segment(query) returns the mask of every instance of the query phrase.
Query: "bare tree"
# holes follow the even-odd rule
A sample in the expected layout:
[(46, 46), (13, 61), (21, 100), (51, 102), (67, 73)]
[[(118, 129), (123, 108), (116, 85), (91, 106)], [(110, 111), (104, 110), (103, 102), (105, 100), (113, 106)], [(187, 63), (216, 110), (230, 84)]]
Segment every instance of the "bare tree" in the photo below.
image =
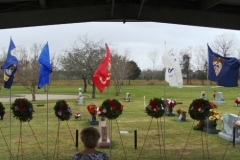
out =
[(34, 101), (36, 100), (36, 96), (35, 96), (37, 89), (38, 81), (39, 67), (38, 58), (42, 48), (42, 45), (38, 44), (34, 44), (30, 49), (30, 52), (27, 51), (26, 48), (22, 47), (17, 47), (17, 51), (20, 59), (19, 60), (19, 64), (16, 78), (19, 80), (20, 84), (24, 86), (27, 89), (31, 91), (32, 97), (32, 101)]
[(212, 45), (212, 46), (215, 51), (216, 52), (221, 55), (225, 57), (232, 55), (234, 55), (235, 50), (236, 52), (236, 47), (238, 47), (239, 41), (234, 33), (225, 33), (223, 34), (222, 34), (216, 37)]
[(193, 63), (196, 65), (193, 65), (193, 69), (194, 67), (195, 69), (196, 70), (198, 75), (197, 74), (197, 78), (201, 80), (202, 85), (204, 84), (204, 80), (208, 79), (207, 78), (207, 67), (208, 61), (207, 56), (206, 47), (202, 46), (199, 46), (194, 49), (194, 54), (192, 55), (196, 55), (193, 58)]
[(93, 86), (92, 87), (92, 98), (95, 98), (95, 86), (92, 82), (92, 78), (98, 66), (104, 57), (106, 52), (105, 50), (105, 46), (103, 42), (103, 40), (96, 41), (91, 39), (86, 35), (81, 37), (79, 36), (77, 40), (73, 45), (71, 49), (66, 50), (65, 54), (60, 58), (60, 62), (61, 68), (68, 76), (69, 77), (75, 77), (83, 79), (84, 84), (84, 88), (83, 91), (86, 92), (87, 90), (87, 85)]
[(114, 64), (111, 68), (111, 79), (113, 82), (115, 88), (116, 96), (118, 96), (120, 94), (121, 90), (121, 86), (123, 82), (124, 79), (127, 78), (127, 72), (128, 68), (127, 68), (128, 56), (128, 50), (127, 52), (126, 50), (124, 55), (121, 55), (115, 52), (116, 53), (112, 53), (112, 64)]
[(158, 51), (156, 50), (154, 51), (153, 51), (148, 54), (148, 58), (149, 58), (152, 64), (152, 78), (153, 80), (153, 75), (155, 68), (156, 62), (158, 61), (159, 57)]

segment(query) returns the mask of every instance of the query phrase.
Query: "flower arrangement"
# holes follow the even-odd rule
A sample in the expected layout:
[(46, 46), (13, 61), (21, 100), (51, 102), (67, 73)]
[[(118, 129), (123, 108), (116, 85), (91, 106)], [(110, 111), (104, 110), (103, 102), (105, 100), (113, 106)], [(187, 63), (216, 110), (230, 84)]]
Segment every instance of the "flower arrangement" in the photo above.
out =
[(30, 121), (33, 118), (32, 113), (34, 112), (33, 108), (32, 103), (27, 100), (28, 99), (23, 98), (19, 98), (15, 100), (11, 107), (12, 112), (14, 116), (14, 118), (15, 116), (17, 120), (18, 119), (22, 122)]
[(77, 119), (81, 118), (81, 114), (78, 112), (77, 111), (74, 115), (75, 119)]
[(235, 126), (239, 128), (240, 128), (240, 120), (238, 120), (235, 122)]
[(69, 120), (72, 115), (70, 108), (65, 100), (58, 100), (55, 105), (54, 108), (55, 113), (56, 117), (62, 121), (67, 120)]
[(219, 112), (217, 110), (211, 109), (210, 110), (210, 114), (209, 119), (211, 122), (215, 122), (220, 119)]
[(87, 106), (87, 109), (88, 111), (91, 115), (95, 115), (97, 112), (97, 108), (95, 104), (91, 104)]
[(186, 111), (180, 108), (175, 111), (179, 114), (178, 115), (182, 114), (185, 115), (186, 113)]
[(1, 101), (0, 103), (0, 120), (3, 120), (3, 118), (5, 114), (5, 108), (2, 103)]
[(217, 108), (216, 104), (212, 103), (214, 102), (209, 102), (212, 109)]
[(121, 115), (123, 110), (123, 106), (118, 100), (114, 99), (105, 99), (107, 100), (103, 101), (102, 105), (98, 108), (97, 113), (99, 116), (103, 116), (109, 119), (115, 119), (119, 117), (119, 115)]
[(163, 100), (159, 98), (154, 98), (149, 100), (149, 104), (145, 109), (145, 111), (149, 116), (157, 118), (162, 117), (164, 114), (166, 105), (164, 101), (165, 100)]
[(237, 107), (238, 106), (240, 105), (240, 97), (236, 98), (238, 99), (234, 99), (236, 100), (234, 101)]
[(193, 100), (189, 107), (188, 113), (189, 113), (191, 118), (195, 120), (200, 120), (200, 121), (205, 119), (207, 119), (205, 118), (209, 116), (209, 111), (211, 108), (211, 106), (208, 100), (207, 100), (200, 98), (201, 99), (197, 99)]
[(172, 107), (172, 108), (177, 105), (176, 101), (175, 101), (168, 99), (165, 101), (166, 106), (168, 107)]

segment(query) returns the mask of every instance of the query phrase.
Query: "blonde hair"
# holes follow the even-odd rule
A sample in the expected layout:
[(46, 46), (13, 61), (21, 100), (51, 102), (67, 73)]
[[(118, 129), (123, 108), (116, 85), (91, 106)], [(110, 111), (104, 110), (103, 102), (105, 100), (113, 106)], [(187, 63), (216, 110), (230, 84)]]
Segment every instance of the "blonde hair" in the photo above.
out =
[(87, 127), (83, 129), (80, 134), (81, 141), (84, 143), (85, 147), (90, 148), (95, 148), (97, 145), (97, 143), (100, 137), (100, 134), (96, 128), (92, 127)]

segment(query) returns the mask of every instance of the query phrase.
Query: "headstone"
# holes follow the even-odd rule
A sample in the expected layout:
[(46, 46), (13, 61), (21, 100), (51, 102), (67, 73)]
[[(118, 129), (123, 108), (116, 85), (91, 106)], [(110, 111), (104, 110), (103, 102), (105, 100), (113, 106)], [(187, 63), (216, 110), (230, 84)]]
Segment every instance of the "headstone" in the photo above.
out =
[(111, 143), (108, 137), (107, 136), (107, 128), (106, 121), (104, 120), (102, 121), (100, 121), (99, 129), (100, 131), (101, 136), (98, 142), (98, 147), (101, 148), (109, 148), (111, 147)]
[(200, 94), (200, 98), (205, 99), (205, 91), (202, 91)]
[(224, 104), (225, 103), (222, 92), (216, 92), (215, 94), (215, 98), (213, 102), (216, 104)]
[(81, 88), (79, 88), (79, 94), (78, 101), (78, 105), (84, 105), (82, 91), (81, 93)]
[[(218, 133), (219, 137), (220, 137), (228, 141), (233, 141), (233, 128), (235, 125), (236, 120), (239, 119), (240, 119), (240, 117), (239, 117), (235, 114), (223, 114), (223, 121), (222, 128), (222, 132), (220, 132)], [(240, 143), (240, 130), (236, 129), (235, 132), (235, 141), (236, 143)]]
[(212, 122), (207, 118), (208, 119), (204, 120), (204, 124), (203, 131), (211, 134), (217, 134), (221, 131), (220, 130), (216, 128), (217, 124), (217, 120), (216, 122)]
[(132, 101), (130, 99), (131, 94), (130, 93), (126, 93), (126, 98), (125, 96), (124, 101), (128, 102)]
[(182, 111), (182, 113), (181, 111), (178, 117), (178, 122), (186, 122), (186, 111)]
[(95, 116), (91, 115), (93, 116), (89, 119), (89, 125), (99, 125), (99, 123), (96, 119), (96, 116)]

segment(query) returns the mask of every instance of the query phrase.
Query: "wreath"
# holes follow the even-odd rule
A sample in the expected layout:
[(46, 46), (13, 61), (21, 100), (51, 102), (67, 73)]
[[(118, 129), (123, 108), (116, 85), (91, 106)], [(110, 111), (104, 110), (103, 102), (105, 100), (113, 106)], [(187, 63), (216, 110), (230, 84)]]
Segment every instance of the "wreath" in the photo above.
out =
[(27, 100), (28, 99), (23, 98), (20, 98), (16, 99), (12, 105), (11, 109), (13, 114), (14, 114), (14, 118), (15, 116), (17, 120), (18, 119), (22, 122), (24, 122), (29, 121), (33, 119), (32, 113), (34, 112), (32, 103)]
[(62, 121), (67, 120), (69, 120), (72, 114), (70, 108), (65, 100), (58, 100), (55, 105), (54, 108), (55, 113), (56, 117)]
[(188, 113), (189, 113), (191, 118), (195, 120), (200, 120), (198, 121), (204, 120), (209, 116), (210, 112), (210, 110), (212, 107), (208, 100), (207, 100), (200, 98), (201, 99), (197, 99), (193, 100), (189, 107)]
[(4, 120), (3, 119), (5, 112), (5, 108), (2, 103), (1, 101), (0, 103), (0, 120)]
[(156, 118), (162, 117), (164, 115), (165, 111), (166, 104), (165, 104), (164, 100), (163, 100), (159, 98), (154, 98), (149, 100), (149, 105), (145, 108), (145, 112), (150, 116)]
[(123, 106), (118, 100), (114, 99), (105, 99), (107, 100), (103, 101), (102, 105), (99, 107), (97, 112), (99, 116), (103, 116), (109, 119), (115, 119), (119, 117), (119, 115), (121, 115), (123, 110)]

